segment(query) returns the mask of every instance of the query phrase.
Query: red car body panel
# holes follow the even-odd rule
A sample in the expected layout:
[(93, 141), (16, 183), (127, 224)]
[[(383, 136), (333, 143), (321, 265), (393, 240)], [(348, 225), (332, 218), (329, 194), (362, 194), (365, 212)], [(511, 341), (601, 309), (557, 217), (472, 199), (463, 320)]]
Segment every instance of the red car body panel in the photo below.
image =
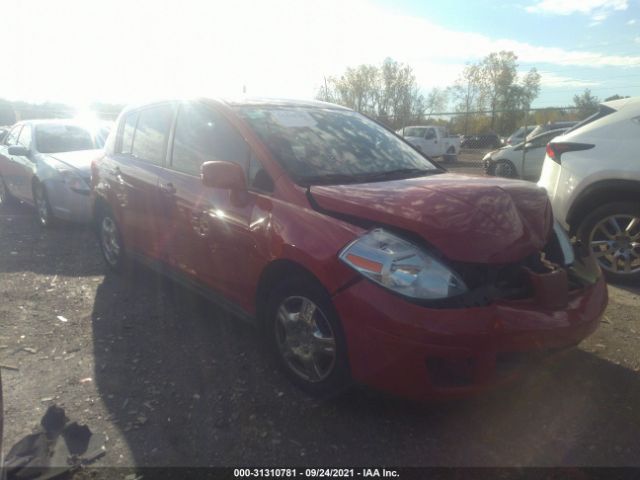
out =
[[(277, 262), (290, 262), (310, 272), (331, 296), (345, 333), (352, 376), (355, 380), (387, 391), (416, 398), (467, 394), (495, 383), (497, 354), (557, 348), (576, 344), (595, 329), (608, 299), (602, 278), (592, 286), (572, 291), (569, 306), (561, 310), (548, 310), (535, 305), (532, 300), (494, 303), (485, 307), (436, 309), (413, 303), (361, 277), (337, 257), (343, 248), (367, 231), (363, 224), (390, 226), (416, 234), (451, 260), (481, 264), (509, 264), (540, 251), (550, 239), (553, 223), (550, 206), (544, 191), (531, 184), (503, 179), (441, 174), (419, 178), (344, 186), (313, 186), (308, 190), (295, 184), (249, 126), (226, 104), (206, 100), (211, 107), (220, 110), (238, 130), (273, 181), (273, 193), (250, 190), (241, 192), (205, 187), (199, 178), (154, 166), (138, 176), (135, 163), (125, 162), (130, 170), (114, 174), (116, 165), (122, 170), (123, 162), (113, 158), (113, 138), (107, 143), (107, 155), (93, 164), (94, 197), (109, 204), (122, 230), (125, 246), (162, 263), (221, 295), (250, 315), (257, 316), (257, 291), (264, 273)], [(431, 357), (473, 359), (473, 383), (467, 387), (442, 388), (433, 384), (425, 361)], [(169, 195), (162, 195), (162, 188), (170, 183), (174, 191)], [(138, 189), (140, 179), (145, 179), (143, 189)]]
[[(490, 306), (455, 310), (436, 310), (409, 303), (396, 295), (383, 291), (369, 281), (363, 280), (334, 296), (333, 301), (341, 316), (348, 344), (351, 371), (354, 378), (359, 382), (415, 399), (455, 397), (473, 393), (510, 379), (500, 375), (497, 360), (503, 354), (552, 350), (575, 345), (595, 330), (607, 304), (607, 291), (604, 281), (601, 277), (596, 284), (584, 290), (572, 292), (568, 306), (560, 310), (543, 310), (531, 300), (497, 302)], [(470, 362), (471, 383), (465, 386), (443, 387), (435, 384), (426, 360), (434, 357), (450, 362)]]
[(417, 233), (451, 260), (476, 263), (499, 264), (514, 262), (542, 249), (548, 240), (553, 222), (550, 204), (545, 191), (528, 183), (452, 174), (443, 174), (413, 179), (354, 185), (312, 187), (311, 191), (318, 204), (325, 209), (375, 221)]

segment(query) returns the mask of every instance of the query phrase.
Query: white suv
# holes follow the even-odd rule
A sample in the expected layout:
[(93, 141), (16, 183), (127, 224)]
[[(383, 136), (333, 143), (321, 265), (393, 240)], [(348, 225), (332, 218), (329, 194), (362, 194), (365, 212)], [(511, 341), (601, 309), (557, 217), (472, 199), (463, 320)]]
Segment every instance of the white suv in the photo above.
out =
[(563, 135), (555, 138), (548, 144), (544, 164), (538, 185), (546, 189), (551, 200), (555, 217), (584, 243), (589, 244), (604, 271), (611, 280), (640, 280), (640, 97), (604, 102), (597, 113), (580, 123)]

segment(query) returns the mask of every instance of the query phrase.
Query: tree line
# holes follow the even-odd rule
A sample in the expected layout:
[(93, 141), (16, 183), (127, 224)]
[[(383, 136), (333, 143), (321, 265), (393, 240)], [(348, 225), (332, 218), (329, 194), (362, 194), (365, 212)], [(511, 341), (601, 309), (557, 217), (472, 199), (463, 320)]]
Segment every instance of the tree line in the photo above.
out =
[[(505, 136), (525, 123), (538, 124), (553, 121), (582, 119), (596, 111), (600, 100), (587, 89), (580, 95), (575, 96), (573, 106), (540, 110), (529, 112), (533, 101), (539, 96), (541, 76), (534, 67), (524, 74), (518, 74), (517, 56), (511, 51), (492, 52), (477, 62), (467, 65), (452, 86), (444, 88), (434, 88), (425, 95), (420, 91), (412, 67), (387, 57), (380, 65), (362, 65), (347, 68), (343, 75), (326, 78), (316, 95), (317, 99), (343, 105), (370, 116), (394, 129), (414, 124), (445, 124), (453, 133), (470, 134), (492, 131)], [(433, 114), (445, 112), (449, 114), (433, 118)], [(616, 99), (617, 95), (604, 100)]]

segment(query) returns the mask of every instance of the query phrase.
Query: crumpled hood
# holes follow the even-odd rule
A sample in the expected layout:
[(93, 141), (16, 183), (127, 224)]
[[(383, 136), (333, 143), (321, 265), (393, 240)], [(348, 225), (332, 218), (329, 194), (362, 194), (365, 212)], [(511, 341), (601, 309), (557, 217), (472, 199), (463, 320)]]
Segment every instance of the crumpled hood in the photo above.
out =
[(532, 183), (496, 178), (475, 177), (456, 174), (439, 174), (427, 177), (372, 183), (331, 186), (312, 186), (310, 192), (314, 200), (322, 209), (404, 229), (418, 234), (450, 260), (474, 263), (498, 264), (516, 262), (542, 249), (549, 238), (553, 224), (551, 207), (545, 191)]
[(92, 161), (99, 158), (104, 154), (104, 150), (100, 149), (96, 149), (92, 150), (86, 150), (60, 153), (46, 154), (47, 156), (65, 164), (80, 171), (82, 175), (90, 175)]

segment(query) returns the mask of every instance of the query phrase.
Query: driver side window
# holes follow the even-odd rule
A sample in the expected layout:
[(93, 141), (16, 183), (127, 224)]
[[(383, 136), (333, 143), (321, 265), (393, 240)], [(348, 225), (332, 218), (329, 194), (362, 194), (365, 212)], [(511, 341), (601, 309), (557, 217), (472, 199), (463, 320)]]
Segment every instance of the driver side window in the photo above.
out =
[(31, 125), (25, 125), (22, 130), (19, 136), (18, 143), (18, 144), (23, 146), (28, 149), (32, 148), (31, 147), (32, 139)]
[(21, 125), (14, 127), (7, 135), (5, 139), (5, 145), (9, 146), (16, 145), (20, 131), (21, 127), (22, 128), (22, 125)]
[(209, 161), (226, 161), (239, 164), (246, 171), (248, 170), (251, 151), (242, 137), (232, 125), (226, 120), (222, 114), (205, 105), (196, 103), (186, 103), (181, 105), (178, 113), (174, 137), (171, 168), (190, 175), (199, 176), (202, 163)]

